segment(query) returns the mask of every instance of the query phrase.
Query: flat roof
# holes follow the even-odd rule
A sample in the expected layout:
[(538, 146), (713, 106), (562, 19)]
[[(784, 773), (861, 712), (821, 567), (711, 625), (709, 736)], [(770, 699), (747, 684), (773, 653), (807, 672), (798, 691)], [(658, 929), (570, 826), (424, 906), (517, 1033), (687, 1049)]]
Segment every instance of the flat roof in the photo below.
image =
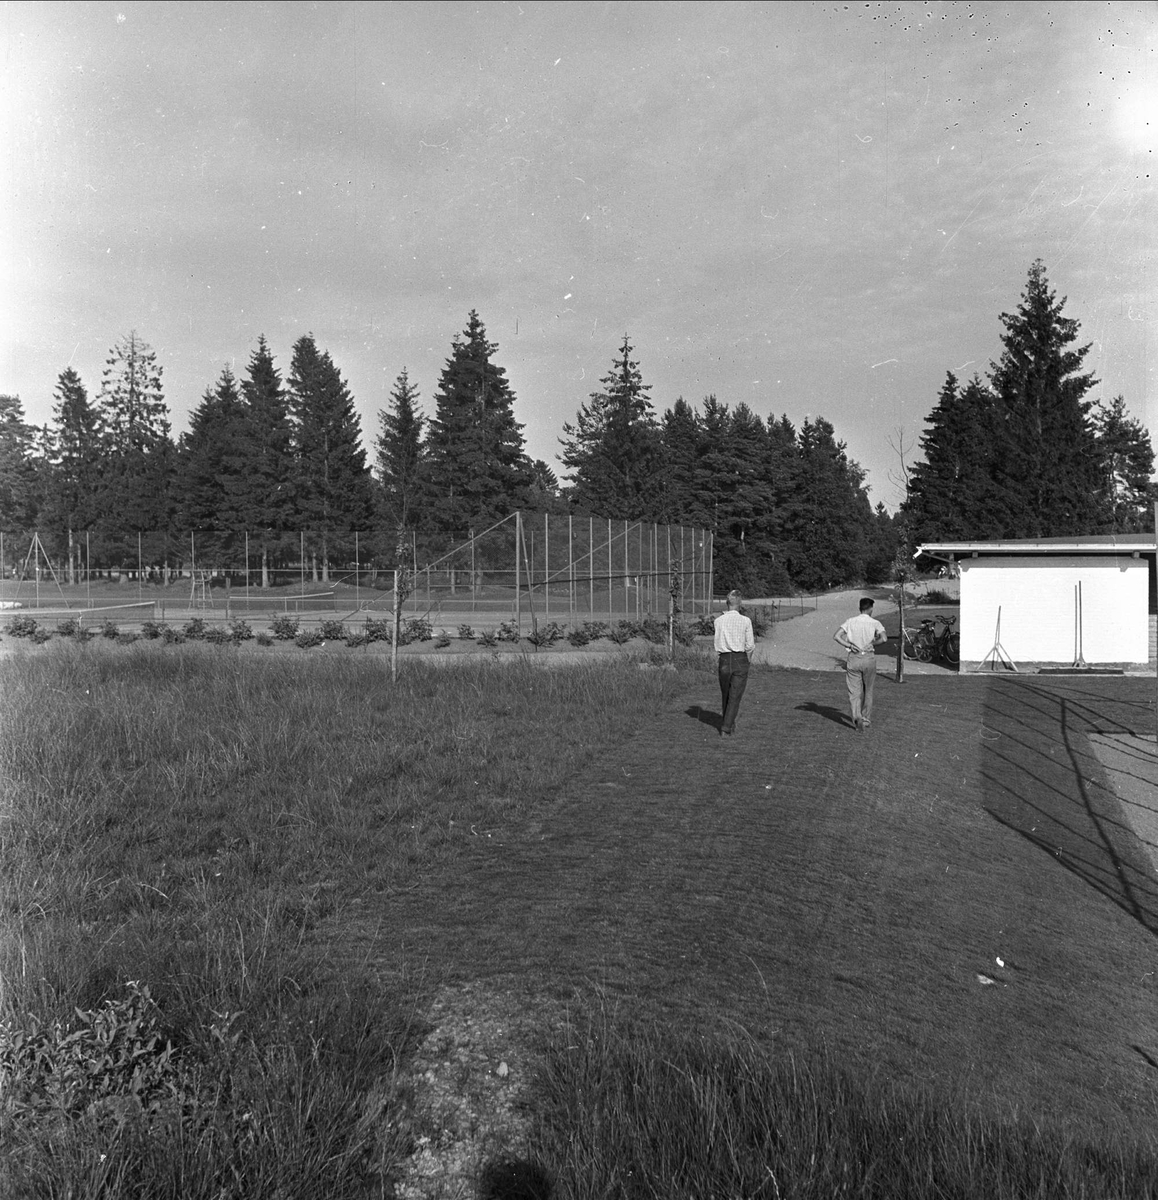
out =
[(984, 555), (1043, 554), (1112, 554), (1148, 552), (1158, 552), (1158, 534), (1152, 533), (1135, 534), (1115, 534), (1029, 539), (1000, 539), (985, 541), (939, 542), (920, 544), (914, 557), (924, 554), (936, 556), (970, 557)]

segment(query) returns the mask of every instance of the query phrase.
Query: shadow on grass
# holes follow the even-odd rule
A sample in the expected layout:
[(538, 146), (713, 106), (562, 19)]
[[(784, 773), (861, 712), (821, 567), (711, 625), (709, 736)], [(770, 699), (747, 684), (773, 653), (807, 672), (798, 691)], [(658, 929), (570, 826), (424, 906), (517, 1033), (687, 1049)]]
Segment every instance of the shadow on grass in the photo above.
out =
[(1158, 935), (1158, 885), (1147, 853), (1125, 815), (1103, 767), (1091, 747), (1087, 733), (1110, 731), (1129, 733), (1151, 719), (1140, 689), (1109, 682), (1102, 688), (1006, 681), (991, 687), (985, 703), (988, 737), (983, 731), (984, 755), (982, 765), (984, 805), (991, 817), (1055, 859), (1064, 868), (1119, 906), (1152, 934)]
[(717, 731), (722, 727), (722, 715), (697, 705), (693, 705), (685, 710), (685, 714)]
[(796, 706), (796, 710), (808, 712), (825, 718), (842, 726), (851, 726), (851, 718), (842, 710), (814, 702), (807, 702)]

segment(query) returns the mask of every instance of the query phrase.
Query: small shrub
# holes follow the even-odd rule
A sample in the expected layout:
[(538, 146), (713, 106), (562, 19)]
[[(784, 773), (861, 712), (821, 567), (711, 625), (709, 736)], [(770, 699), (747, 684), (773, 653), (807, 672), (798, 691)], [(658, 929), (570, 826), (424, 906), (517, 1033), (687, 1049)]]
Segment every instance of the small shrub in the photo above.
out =
[(622, 645), (641, 633), (641, 626), (636, 622), (624, 619), (619, 621), (616, 627), (608, 634), (613, 642)]
[(958, 601), (957, 597), (951, 595), (943, 590), (937, 589), (930, 589), (920, 599), (920, 603), (932, 605), (956, 605)]
[(582, 629), (590, 641), (609, 636), (610, 632), (610, 626), (607, 622), (591, 620), (583, 623)]
[(589, 634), (583, 628), (577, 628), (570, 631), (567, 635), (567, 641), (574, 647), (579, 648), (588, 644), (592, 640)]
[(166, 625), (162, 627), (161, 637), (166, 644), (182, 644), (186, 642), (187, 638), (185, 632), (177, 630)]
[(477, 638), (477, 644), (485, 648), (492, 649), (497, 648), (499, 640), (495, 632), (491, 631), (482, 631)]
[(34, 618), (26, 614), (21, 614), (11, 618), (5, 627), (5, 632), (14, 637), (25, 637), (32, 638), (38, 629), (38, 624)]
[(230, 628), (230, 639), (236, 643), (239, 643), (253, 639), (254, 635), (251, 626), (244, 620), (239, 619), (231, 621)]
[(206, 629), (204, 636), (204, 640), (212, 644), (220, 645), (225, 644), (232, 644), (234, 641), (231, 631), (223, 626), (215, 625)]
[(56, 630), (57, 635), (61, 637), (83, 639), (84, 629), (79, 618), (72, 617), (58, 623)]
[(152, 640), (164, 637), (170, 627), (165, 623), (152, 620), (147, 620), (142, 624), (141, 637)]
[(112, 640), (116, 640), (119, 636), (120, 631), (116, 623), (107, 618), (102, 624), (100, 632), (102, 637)]
[(700, 636), (713, 636), (715, 631), (714, 618), (709, 614), (701, 614), (696, 619), (693, 625), (694, 634)]
[(126, 645), (134, 643), (140, 639), (140, 635), (134, 631), (125, 631), (117, 634), (116, 639), (117, 644), (121, 644)]
[(400, 644), (405, 644), (411, 641), (430, 641), (433, 637), (433, 630), (430, 621), (425, 618), (417, 617), (408, 619), (404, 622), (405, 640), (400, 639)]
[(266, 647), (274, 645), (274, 639), (272, 635), (264, 630), (255, 635), (255, 640), (258, 645)]
[(451, 643), (451, 638), (442, 630), (439, 635), (434, 640), (434, 647), (437, 649), (442, 649), (448, 647)]
[(368, 644), (371, 640), (366, 633), (348, 633), (345, 638), (345, 642), (348, 647), (357, 648)]
[(696, 636), (694, 630), (688, 626), (682, 623), (676, 623), (673, 630), (673, 639), (676, 644), (687, 647), (694, 646)]
[(376, 620), (367, 618), (364, 629), (365, 637), (368, 642), (392, 640), (392, 622), (386, 619)]
[(293, 640), (298, 647), (303, 649), (307, 649), (319, 646), (323, 644), (325, 639), (319, 630), (311, 629), (304, 629), (299, 632)]
[(28, 635), (34, 644), (43, 644), (51, 639), (52, 633), (47, 628), (38, 626)]
[(206, 639), (207, 629), (206, 623), (202, 618), (196, 617), (186, 623), (182, 632), (186, 640), (202, 640)]
[(668, 640), (668, 627), (667, 622), (655, 617), (648, 616), (642, 623), (639, 630), (648, 642), (659, 645), (665, 645)]
[(270, 633), (276, 640), (295, 640), (299, 630), (299, 622), (297, 618), (286, 614), (275, 614), (271, 620), (270, 627)]
[(520, 640), (520, 636), (517, 626), (513, 620), (509, 620), (501, 623), (494, 635), (498, 641), (516, 643)]
[(475, 634), (472, 627), (468, 624), (463, 624), (458, 627), (458, 635), (460, 639), (467, 640), (474, 640)]
[(553, 621), (535, 628), (527, 639), (537, 648), (549, 646), (561, 639), (563, 635), (563, 631), (557, 623)]
[(322, 620), (319, 627), (323, 638), (327, 640), (344, 641), (346, 638), (346, 631), (344, 626), (341, 621), (332, 619)]
[(752, 620), (754, 636), (760, 638), (765, 636), (774, 623), (774, 610), (768, 606), (755, 606), (746, 613)]
[(46, 1026), (30, 1016), (27, 1029), (0, 1026), (0, 1077), (5, 1080), (6, 1108), (17, 1120), (123, 1111), (125, 1100), (135, 1113), (146, 1115), (157, 1112), (175, 1098), (185, 1098), (185, 1076), (169, 1042), (162, 1042), (157, 1010), (147, 987), (130, 980), (127, 998), (107, 1001), (100, 1010), (75, 1009), (75, 1019), (67, 1026), (57, 1022)]

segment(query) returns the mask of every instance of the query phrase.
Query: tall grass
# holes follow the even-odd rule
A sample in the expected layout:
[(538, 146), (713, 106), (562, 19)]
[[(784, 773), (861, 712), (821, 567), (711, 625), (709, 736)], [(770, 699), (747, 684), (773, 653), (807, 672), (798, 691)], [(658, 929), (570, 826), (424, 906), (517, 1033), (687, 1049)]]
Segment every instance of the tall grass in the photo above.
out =
[[(453, 848), (474, 821), (510, 820), (537, 802), (583, 758), (624, 735), (675, 687), (671, 673), (607, 665), (551, 672), (520, 663), (406, 670), (393, 688), (377, 664), (356, 659), (270, 660), (210, 647), (154, 648), (63, 644), (3, 663), (0, 765), (0, 1195), (338, 1197), (383, 1193), (404, 1149), (394, 1072), (416, 1032), (410, 997), (382, 997), (371, 978), (325, 971), (303, 936), (315, 921), (358, 895), (394, 889)], [(108, 1103), (120, 1078), (131, 1080), (126, 1103)], [(138, 1066), (161, 1081), (146, 1099)], [(148, 1013), (138, 1011), (141, 983), (151, 992)]]
[(1084, 1144), (1033, 1124), (1002, 1121), (875, 1080), (853, 1077), (822, 1051), (802, 1057), (776, 1056), (751, 1040), (691, 1037), (667, 1030), (631, 1028), (602, 1013), (568, 1027), (548, 1052), (537, 1086), (537, 1119), (528, 1158), (555, 1181), (558, 1200), (703, 1200), (706, 1196), (787, 1200), (1029, 1200), (1125, 1200), (1158, 1196), (1158, 1160), (1128, 1140)]

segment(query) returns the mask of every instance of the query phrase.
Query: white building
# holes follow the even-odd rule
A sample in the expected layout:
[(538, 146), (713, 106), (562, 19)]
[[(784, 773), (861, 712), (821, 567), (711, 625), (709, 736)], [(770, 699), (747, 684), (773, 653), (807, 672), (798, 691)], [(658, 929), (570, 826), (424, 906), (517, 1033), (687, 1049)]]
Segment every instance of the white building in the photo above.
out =
[(1142, 667), (1156, 658), (1156, 567), (1158, 539), (1154, 533), (1060, 538), (930, 543), (920, 546), (917, 553), (954, 563), (960, 573), (961, 666), (992, 660), (996, 641), (1014, 664)]

